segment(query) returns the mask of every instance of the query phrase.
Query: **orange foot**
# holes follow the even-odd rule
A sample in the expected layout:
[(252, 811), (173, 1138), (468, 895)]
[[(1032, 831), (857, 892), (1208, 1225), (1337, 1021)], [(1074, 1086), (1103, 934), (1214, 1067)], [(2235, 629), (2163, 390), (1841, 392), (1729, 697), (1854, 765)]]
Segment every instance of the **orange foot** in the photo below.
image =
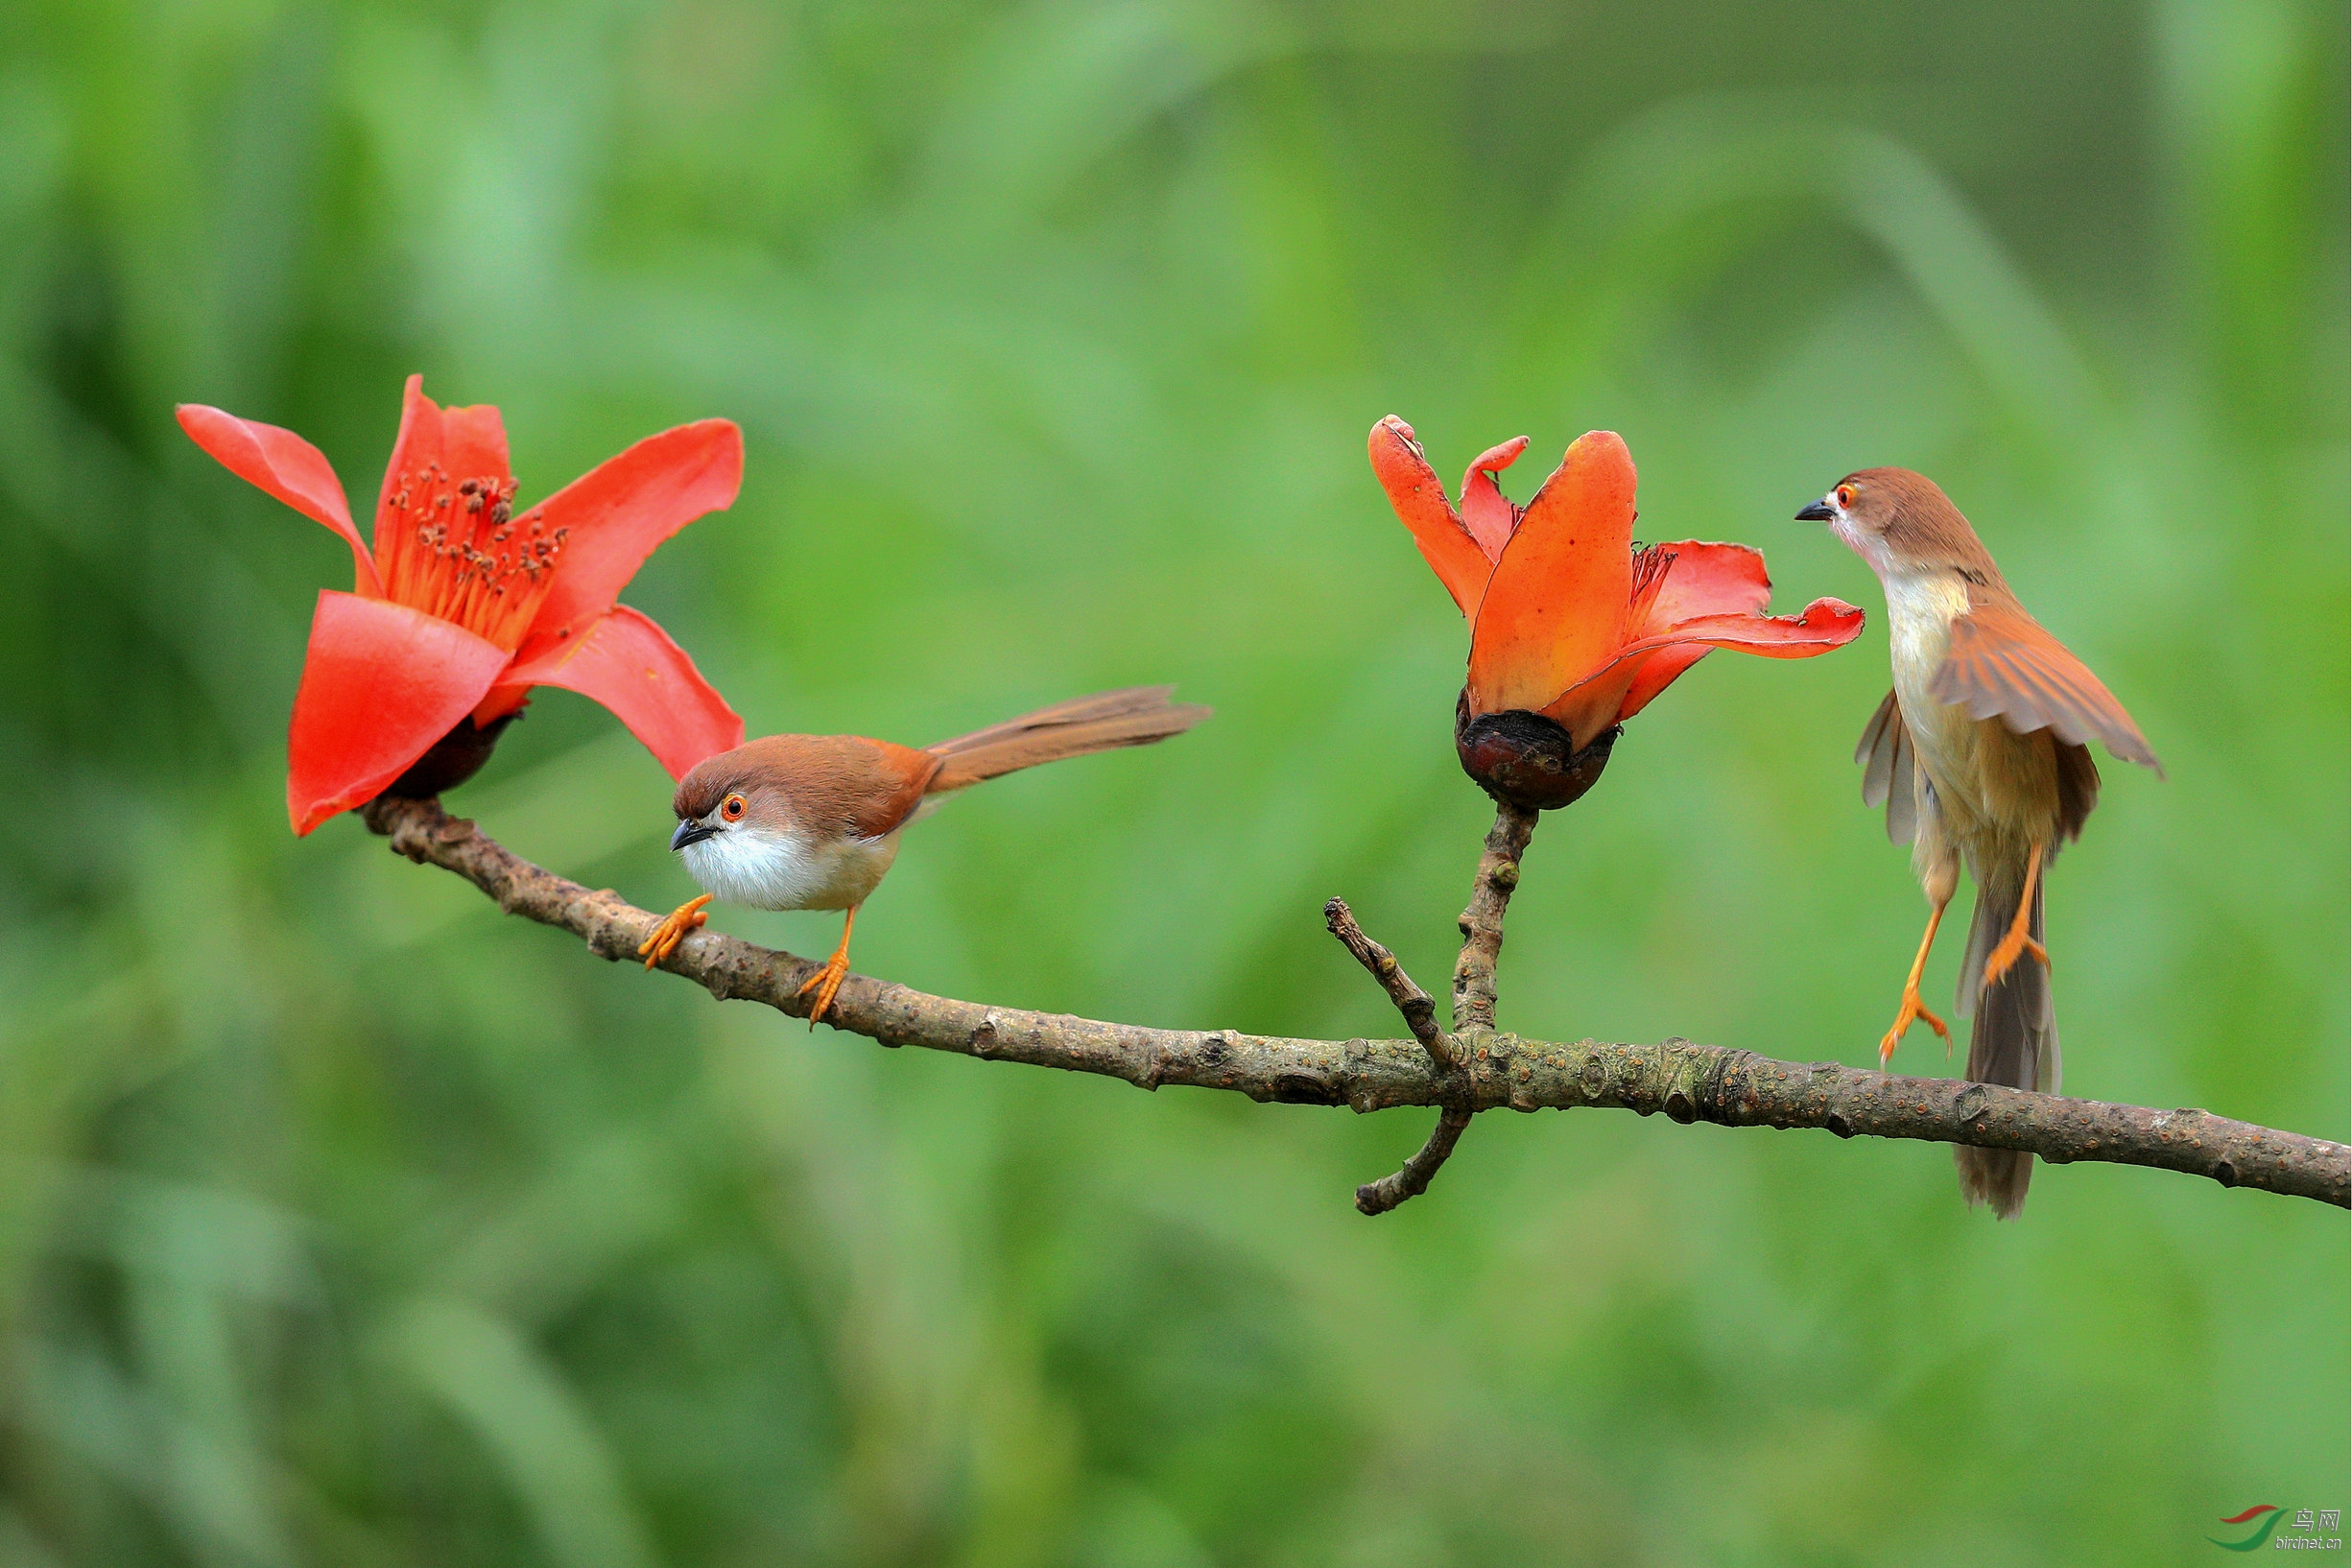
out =
[(847, 971), (847, 954), (858, 908), (853, 905), (846, 913), (841, 940), (827, 962), (798, 988), (796, 995), (805, 996), (815, 990), (818, 998), (809, 1014), (811, 1030), (829, 1009)]
[(806, 996), (812, 991), (817, 992), (817, 999), (808, 1015), (812, 1029), (829, 1009), (848, 968), (845, 952), (837, 952), (798, 988), (797, 995)]
[(1882, 1040), (1880, 1051), (1882, 1070), (1887, 1067), (1900, 1040), (1914, 1020), (1925, 1021), (1945, 1042), (1948, 1054), (1951, 1046), (1951, 1034), (1945, 1023), (1936, 1014), (1924, 1007), (1918, 991), (1915, 974), (1913, 980), (1906, 986), (1896, 1020)]
[(702, 908), (712, 901), (712, 895), (704, 893), (679, 906), (665, 917), (636, 951), (645, 958), (648, 970), (668, 959), (686, 936), (707, 923)]
[(1997, 984), (2014, 964), (2022, 953), (2030, 951), (2047, 969), (2050, 962), (2045, 945), (2031, 935), (2030, 928), (2036, 902), (2036, 891), (2043, 855), (2042, 844), (2035, 843), (2031, 846), (2026, 873), (2016, 912), (2008, 930), (1987, 958), (1983, 983), (1986, 988)]
[(1984, 985), (1988, 987), (1998, 983), (2015, 963), (2021, 955), (2029, 952), (2047, 968), (2051, 962), (2045, 945), (2026, 933), (2021, 922), (2008, 933), (1988, 956), (1984, 970)]

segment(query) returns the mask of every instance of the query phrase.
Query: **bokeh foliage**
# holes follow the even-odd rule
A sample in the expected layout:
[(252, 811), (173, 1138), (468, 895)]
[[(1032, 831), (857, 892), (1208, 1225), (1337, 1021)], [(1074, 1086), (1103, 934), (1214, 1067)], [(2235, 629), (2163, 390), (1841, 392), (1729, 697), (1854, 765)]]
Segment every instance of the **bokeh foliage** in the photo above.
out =
[[(332, 538), (227, 477), (177, 435), (171, 404), (203, 400), (304, 431), (371, 497), (405, 375), (506, 410), (527, 499), (664, 424), (726, 414), (750, 439), (744, 499), (664, 548), (633, 590), (760, 728), (851, 729), (917, 743), (1094, 687), (1169, 679), (1220, 713), (1182, 741), (997, 783), (923, 826), (860, 931), (859, 967), (936, 990), (1152, 1022), (1335, 1035), (1396, 1028), (1317, 917), (1335, 891), (1436, 984), (1486, 813), (1446, 744), (1464, 634), (1370, 483), (1361, 441), (1383, 413), (1414, 419), (1442, 470), (1525, 431), (1534, 473), (1587, 426), (1623, 431), (1643, 469), (1643, 533), (1765, 545), (1790, 607), (1824, 591), (1880, 608), (1862, 564), (1790, 512), (1852, 466), (1902, 462), (1946, 483), (2031, 604), (2135, 709), (2171, 781), (2121, 767), (2050, 903), (2071, 1091), (2347, 1135), (2345, 17), (2319, 3), (1666, 5), (858, 4), (33, 0), (0, 12), (0, 1560), (29, 1564), (746, 1564), (2136, 1563), (2205, 1561), (2213, 1521), (2255, 1502), (2338, 1507), (2346, 1469), (2346, 1227), (2340, 1212), (2134, 1169), (2045, 1169), (2020, 1225), (1963, 1212), (1941, 1150), (1584, 1116), (1483, 1119), (1431, 1196), (1375, 1223), (1346, 1204), (1424, 1126), (885, 1052), (599, 962), (338, 822), (295, 843), (280, 810), (281, 739), (313, 594), (347, 570)], [(1633, 726), (1600, 790), (1537, 834), (1503, 968), (1506, 1027), (1868, 1060), (1923, 911), (1846, 758), (1887, 678), (1882, 628), (1805, 665), (1715, 656)], [(548, 693), (457, 806), (543, 863), (660, 908), (687, 890), (662, 850), (667, 782), (598, 709)], [(729, 930), (821, 952), (830, 917), (725, 915)]]

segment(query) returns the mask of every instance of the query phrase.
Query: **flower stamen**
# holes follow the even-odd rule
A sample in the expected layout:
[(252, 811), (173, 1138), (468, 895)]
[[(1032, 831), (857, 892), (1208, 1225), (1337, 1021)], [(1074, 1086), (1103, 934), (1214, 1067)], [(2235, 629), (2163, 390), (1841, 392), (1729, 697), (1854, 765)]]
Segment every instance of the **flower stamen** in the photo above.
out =
[(1632, 588), (1627, 625), (1629, 630), (1645, 626), (1657, 598), (1678, 557), (1677, 552), (1656, 545), (1637, 547), (1632, 557)]
[(515, 541), (514, 480), (502, 475), (468, 477), (455, 481), (435, 462), (419, 472), (401, 472), (378, 523), (378, 568), (389, 598), (463, 627), (509, 652), (518, 647), (553, 583), (555, 566), (569, 529), (547, 531), (537, 510), (521, 518), (528, 537)]

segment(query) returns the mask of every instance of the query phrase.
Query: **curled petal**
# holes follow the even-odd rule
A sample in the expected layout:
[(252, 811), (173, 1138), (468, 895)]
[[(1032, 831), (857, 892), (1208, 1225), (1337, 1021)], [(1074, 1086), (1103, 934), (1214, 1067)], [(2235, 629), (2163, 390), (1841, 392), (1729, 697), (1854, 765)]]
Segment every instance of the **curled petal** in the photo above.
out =
[(1835, 598), (1816, 599), (1800, 615), (1777, 617), (1737, 613), (1698, 616), (1651, 636), (1628, 643), (1616, 659), (1541, 710), (1581, 736), (1588, 725), (1596, 733), (1609, 723), (1630, 718), (1710, 649), (1723, 648), (1773, 658), (1812, 657), (1846, 644), (1861, 633), (1865, 612)]
[(1637, 638), (1654, 635), (1696, 617), (1720, 614), (1759, 614), (1770, 603), (1770, 583), (1762, 553), (1744, 544), (1678, 541), (1649, 546), (1650, 552), (1672, 560), (1639, 625), (1628, 627), (1628, 633)]
[(1630, 454), (1618, 435), (1601, 430), (1579, 438), (1531, 502), (1493, 573), (1475, 621), (1467, 686), (1473, 713), (1538, 709), (1604, 665), (1624, 641), (1632, 585), (1631, 538), (1636, 475)]
[(1863, 610), (1833, 597), (1817, 598), (1798, 615), (1710, 614), (1687, 620), (1651, 638), (1628, 646), (1627, 653), (1675, 642), (1697, 642), (1767, 657), (1800, 658), (1816, 656), (1853, 641), (1865, 624)]
[(351, 518), (344, 491), (327, 459), (315, 446), (290, 431), (268, 424), (243, 419), (207, 405), (179, 405), (176, 412), (180, 427), (202, 448), (235, 474), (334, 532), (347, 543), (355, 562), (355, 591), (369, 598), (383, 597), (377, 570)]
[(702, 759), (740, 746), (744, 738), (744, 722), (700, 674), (686, 653), (650, 618), (625, 606), (617, 606), (583, 631), (562, 640), (539, 655), (516, 662), (502, 686), (548, 685), (575, 691), (606, 706), (648, 748), (674, 778), (681, 777)]
[[(1664, 565), (1653, 591), (1645, 599), (1637, 584), (1634, 622), (1627, 631), (1637, 639), (1657, 635), (1681, 623), (1702, 616), (1760, 614), (1770, 603), (1770, 585), (1762, 553), (1742, 544), (1676, 541), (1650, 546), (1645, 555)], [(1631, 680), (1620, 702), (1617, 718), (1631, 717), (1712, 649), (1704, 643), (1663, 647), (1634, 660)]]
[(476, 706), (510, 660), (505, 650), (453, 624), (397, 603), (325, 590), (320, 595), (289, 734), (288, 807), (295, 832), (305, 835), (326, 818), (374, 798)]
[(1409, 424), (1390, 415), (1372, 427), (1367, 444), (1371, 463), (1400, 521), (1412, 532), (1419, 550), (1466, 617), (1474, 620), (1494, 567), (1494, 558), (1485, 552), (1452, 508)]
[(1494, 476), (1516, 461), (1529, 444), (1529, 438), (1519, 437), (1481, 453), (1464, 473), (1460, 509), (1462, 523), (1489, 560), (1498, 559), (1519, 521), (1521, 511), (1503, 495)]
[(535, 620), (524, 656), (545, 651), (561, 631), (583, 634), (589, 624), (612, 609), (618, 594), (656, 546), (696, 518), (731, 505), (739, 490), (744, 460), (741, 431), (729, 420), (707, 418), (645, 439), (576, 481), (530, 511), (550, 530), (567, 530), (552, 586)]

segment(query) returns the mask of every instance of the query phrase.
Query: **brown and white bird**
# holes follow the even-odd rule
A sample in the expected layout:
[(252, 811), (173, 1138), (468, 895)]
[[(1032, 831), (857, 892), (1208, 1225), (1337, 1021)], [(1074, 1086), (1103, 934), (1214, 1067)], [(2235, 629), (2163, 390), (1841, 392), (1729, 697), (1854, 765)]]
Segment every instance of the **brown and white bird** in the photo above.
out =
[(699, 763), (677, 786), (673, 805), (677, 823), (670, 843), (705, 893), (672, 912), (638, 950), (651, 968), (705, 920), (702, 910), (714, 897), (762, 910), (841, 910), (846, 912), (841, 941), (824, 966), (799, 988), (818, 995), (809, 1014), (812, 1024), (828, 1010), (847, 969), (847, 952), (856, 914), (894, 863), (901, 830), (951, 794), (990, 778), (1051, 761), (1162, 740), (1192, 727), (1211, 713), (1209, 707), (1171, 703), (1172, 686), (1124, 689), (1068, 701), (920, 749), (858, 736), (776, 735), (760, 738)]
[[(2086, 743), (2097, 738), (2117, 757), (2163, 771), (2130, 716), (2094, 675), (2024, 609), (1968, 522), (1935, 483), (1907, 469), (1884, 467), (1851, 473), (1796, 518), (1822, 521), (1874, 569), (1888, 599), (1893, 687), (1865, 728), (1857, 751), (1865, 803), (1885, 801), (1889, 838), (1907, 843), (1932, 912), (1893, 1025), (1880, 1045), (1884, 1064), (1913, 1019), (1923, 1019), (1950, 1043), (1949, 1030), (1919, 999), (1919, 980), (1963, 861), (1978, 888), (1975, 915), (1957, 989), (1956, 1011), (1976, 1014), (1966, 1075), (1972, 1081), (2054, 1093), (2060, 1087), (2061, 1061), (2043, 936), (2043, 876), (2059, 847), (2079, 835), (2101, 785)], [(2008, 1219), (2020, 1211), (2032, 1171), (2030, 1152), (1954, 1146), (1963, 1195)]]

